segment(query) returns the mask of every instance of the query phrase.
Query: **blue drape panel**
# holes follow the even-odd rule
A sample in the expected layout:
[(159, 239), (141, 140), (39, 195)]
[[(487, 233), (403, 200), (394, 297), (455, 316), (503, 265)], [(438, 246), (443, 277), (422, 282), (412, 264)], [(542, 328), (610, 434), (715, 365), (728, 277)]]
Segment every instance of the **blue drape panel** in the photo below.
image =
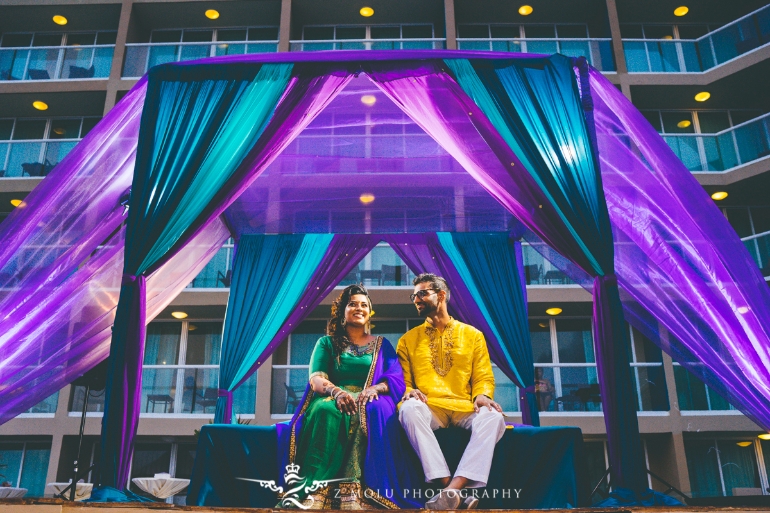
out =
[(219, 381), (220, 397), (217, 402), (215, 417), (216, 423), (232, 423), (232, 391), (253, 366), (261, 364), (259, 358), (297, 304), (327, 251), (333, 238), (333, 234), (308, 234), (304, 235), (244, 235), (240, 238), (234, 266), (223, 334)]
[[(466, 283), (474, 285), (467, 287), (498, 337), (503, 353), (524, 387), (534, 387), (534, 374), (533, 357), (528, 322), (526, 302), (512, 240), (505, 233), (437, 233), (438, 239)], [(534, 393), (525, 394), (529, 407), (522, 405), (523, 423), (539, 427), (539, 418)], [(529, 419), (525, 414), (528, 409)]]
[(128, 468), (138, 421), (145, 322), (144, 311), (135, 311), (144, 299), (143, 279), (138, 279), (148, 268), (161, 259), (196, 218), (231, 175), (248, 151), (252, 148), (267, 124), (291, 76), (292, 64), (265, 64), (260, 66), (211, 66), (204, 68), (170, 65), (153, 68), (150, 73), (139, 137), (127, 225), (123, 284), (113, 329), (102, 431), (100, 485), (121, 489), (126, 486)]
[(578, 254), (568, 248), (555, 248), (595, 278), (594, 291), (594, 326), (597, 362), (607, 429), (613, 485), (641, 492), (646, 481), (629, 365), (628, 343), (614, 271), (614, 251), (612, 234), (591, 132), (594, 128), (585, 60), (580, 61), (583, 79), (579, 90), (571, 60), (563, 56), (555, 55), (545, 60), (447, 60), (459, 83), (481, 108), (553, 205), (570, 235), (582, 252)]

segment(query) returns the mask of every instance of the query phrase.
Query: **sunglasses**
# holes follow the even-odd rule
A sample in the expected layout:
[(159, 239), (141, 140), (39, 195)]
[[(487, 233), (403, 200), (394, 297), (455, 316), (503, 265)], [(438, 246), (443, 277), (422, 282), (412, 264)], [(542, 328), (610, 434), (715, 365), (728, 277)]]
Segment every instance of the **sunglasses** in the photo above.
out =
[(424, 290), (420, 290), (415, 293), (410, 295), (410, 301), (413, 301), (412, 302), (417, 298), (423, 299), (427, 297), (432, 293), (436, 293), (438, 291), (431, 289), (422, 289)]

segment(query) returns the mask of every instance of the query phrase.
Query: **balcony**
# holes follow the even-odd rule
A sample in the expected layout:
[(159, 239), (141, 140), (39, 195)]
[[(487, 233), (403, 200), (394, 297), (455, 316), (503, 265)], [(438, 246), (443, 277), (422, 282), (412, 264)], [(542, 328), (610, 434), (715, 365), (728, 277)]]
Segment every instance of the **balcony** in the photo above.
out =
[(148, 70), (154, 66), (167, 63), (187, 61), (213, 57), (259, 53), (270, 53), (277, 52), (278, 46), (278, 40), (270, 41), (208, 42), (204, 43), (196, 42), (127, 44), (125, 61), (122, 78), (138, 78), (143, 76)]
[(73, 149), (80, 139), (57, 139), (53, 140), (32, 140), (0, 141), (0, 178), (37, 177), (44, 177)]
[(73, 80), (104, 79), (109, 76), (113, 57), (114, 45), (73, 45), (69, 46), (17, 47), (0, 48), (0, 81), (37, 80)]
[(673, 135), (661, 134), (664, 139), (677, 156), (691, 172), (722, 172), (770, 155), (770, 113), (715, 134), (679, 134)]
[(571, 57), (585, 57), (592, 66), (603, 72), (615, 72), (616, 69), (613, 56), (611, 39), (607, 38), (572, 38), (544, 39), (492, 38), (457, 38), (458, 49), (465, 50), (542, 54), (550, 55), (556, 53)]
[(706, 71), (770, 43), (770, 6), (766, 6), (697, 39), (623, 39), (624, 52), (629, 73), (696, 73)]
[(415, 50), (438, 49), (444, 49), (447, 41), (443, 38), (423, 38), (421, 39), (356, 39), (334, 40), (307, 40), (291, 41), (291, 51), (347, 50), (393, 50), (410, 49)]

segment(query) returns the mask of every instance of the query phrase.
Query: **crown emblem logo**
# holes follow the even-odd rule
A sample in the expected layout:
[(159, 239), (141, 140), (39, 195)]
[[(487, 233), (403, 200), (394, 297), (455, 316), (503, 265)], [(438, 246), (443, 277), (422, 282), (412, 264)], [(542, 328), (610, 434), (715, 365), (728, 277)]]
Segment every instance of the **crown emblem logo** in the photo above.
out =
[(286, 473), (284, 477), (286, 482), (288, 482), (290, 477), (299, 477), (300, 466), (292, 463), (293, 464), (286, 465), (285, 470), (286, 468)]
[(335, 479), (323, 481), (313, 481), (312, 484), (308, 484), (308, 479), (300, 476), (300, 466), (290, 462), (285, 468), (284, 481), (288, 489), (284, 491), (284, 487), (277, 485), (274, 480), (262, 480), (239, 477), (235, 479), (247, 481), (255, 482), (268, 489), (277, 493), (281, 500), (280, 505), (287, 508), (294, 507), (302, 509), (308, 509), (312, 507), (315, 499), (311, 496), (307, 497), (307, 494), (327, 486), (330, 483), (344, 480), (344, 478)]

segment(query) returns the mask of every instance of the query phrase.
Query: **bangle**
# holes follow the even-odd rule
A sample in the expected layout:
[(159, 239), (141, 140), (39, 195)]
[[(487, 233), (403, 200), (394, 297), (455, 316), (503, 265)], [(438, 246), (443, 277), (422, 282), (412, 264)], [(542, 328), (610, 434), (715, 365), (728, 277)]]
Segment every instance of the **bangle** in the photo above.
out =
[[(340, 395), (344, 392), (340, 387), (336, 386), (335, 386), (330, 395), (331, 395), (332, 399), (336, 401), (339, 396)], [(335, 396), (335, 390), (339, 390), (339, 391)]]

